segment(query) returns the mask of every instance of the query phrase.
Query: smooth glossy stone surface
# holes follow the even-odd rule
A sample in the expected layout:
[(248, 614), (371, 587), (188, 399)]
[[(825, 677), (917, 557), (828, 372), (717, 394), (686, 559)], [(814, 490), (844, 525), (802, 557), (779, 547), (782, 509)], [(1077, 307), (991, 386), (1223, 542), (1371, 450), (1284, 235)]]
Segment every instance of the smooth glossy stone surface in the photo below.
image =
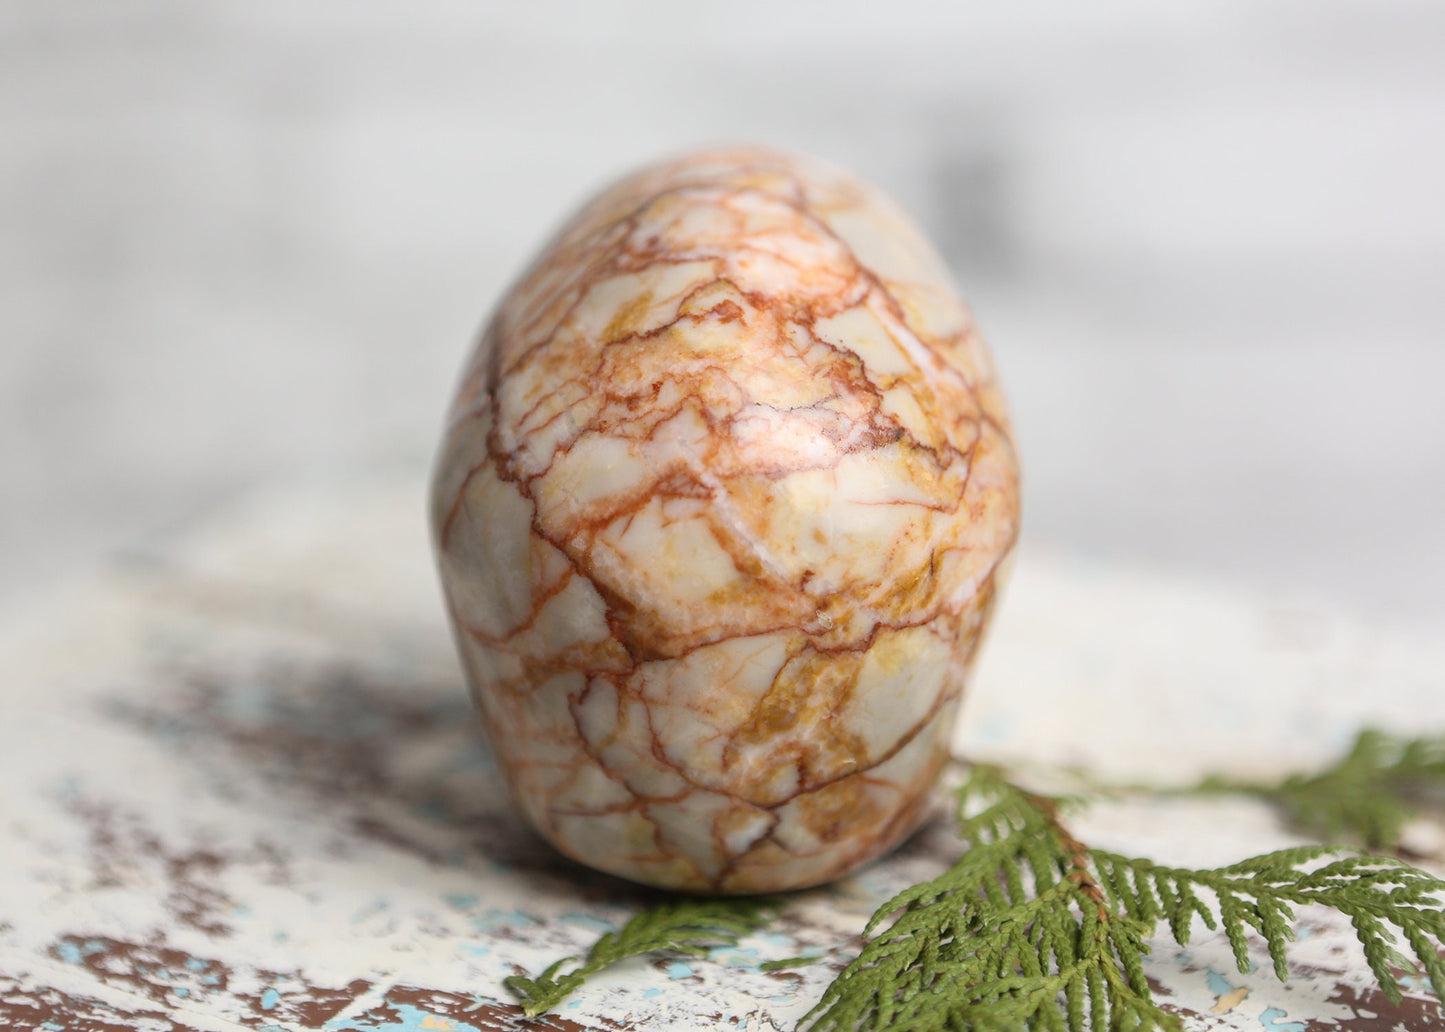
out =
[(561, 851), (586, 864), (639, 882), (694, 891), (759, 892), (823, 883), (888, 850), (916, 825), (945, 759), (957, 707), (1018, 523), (1017, 465), (1001, 396), (974, 326), (933, 249), (888, 199), (838, 168), (769, 151), (742, 149), (700, 154), (644, 170), (606, 190), (573, 218), (502, 301), (468, 367), (452, 413), (433, 482), (433, 519), (442, 577), (464, 667), (508, 781), (527, 819)]

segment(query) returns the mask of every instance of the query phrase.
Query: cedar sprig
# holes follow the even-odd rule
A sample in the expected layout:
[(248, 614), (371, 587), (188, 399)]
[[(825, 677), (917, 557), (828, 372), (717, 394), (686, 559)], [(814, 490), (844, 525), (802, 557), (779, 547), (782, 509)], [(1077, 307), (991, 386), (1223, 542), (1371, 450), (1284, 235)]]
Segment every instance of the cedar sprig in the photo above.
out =
[(1399, 851), (1404, 827), (1432, 807), (1445, 811), (1445, 736), (1409, 738), (1369, 728), (1359, 733), (1347, 753), (1331, 766), (1314, 774), (1297, 773), (1274, 782), (1243, 781), (1213, 774), (1185, 791), (1189, 794), (1241, 794), (1258, 798), (1278, 808), (1289, 824), (1324, 841), (1351, 843), (1373, 851)]
[(815, 1032), (973, 1030), (1181, 1029), (1179, 1019), (1155, 1005), (1141, 967), (1151, 923), (1122, 909), (1097, 877), (1089, 852), (1061, 822), (1065, 801), (1026, 791), (1008, 782), (996, 768), (972, 767), (958, 792), (960, 830), (968, 848), (956, 863), (936, 878), (903, 891), (880, 907), (865, 930), (866, 946), (826, 990), (802, 1024)]
[(1403, 959), (1395, 944), (1404, 940), (1436, 994), (1445, 1000), (1445, 912), (1442, 907), (1445, 882), (1392, 858), (1347, 855), (1323, 846), (1281, 850), (1218, 869), (1187, 870), (1088, 848), (1076, 839), (1059, 818), (1063, 802), (1010, 784), (994, 767), (974, 767), (959, 790), (959, 819), (968, 849), (953, 866), (932, 881), (909, 888), (881, 906), (868, 926), (864, 949), (830, 986), (802, 1024), (813, 1032), (966, 1032), (1009, 1028), (1066, 1032), (1179, 1030), (1179, 1019), (1156, 1004), (1142, 968), (1150, 937), (1163, 922), (1176, 942), (1187, 944), (1196, 917), (1210, 928), (1223, 928), (1242, 972), (1250, 971), (1249, 932), (1263, 939), (1279, 978), (1288, 977), (1286, 949), (1293, 936), (1294, 907), (1313, 904), (1331, 907), (1350, 917), (1372, 971), (1388, 998), (1398, 1001), (1401, 991), (1391, 965)]
[(592, 945), (585, 959), (566, 957), (554, 962), (534, 979), (516, 975), (504, 979), (504, 984), (521, 1002), (526, 1016), (533, 1017), (553, 1008), (596, 973), (620, 961), (635, 956), (663, 951), (698, 956), (705, 955), (710, 947), (736, 945), (742, 937), (762, 928), (777, 908), (773, 902), (760, 899), (682, 899), (663, 903), (638, 913), (619, 930), (606, 932)]
[(1277, 851), (1222, 868), (1198, 871), (1168, 867), (1099, 850), (1090, 853), (1114, 904), (1141, 921), (1167, 921), (1175, 940), (1186, 945), (1195, 914), (1212, 930), (1223, 926), (1242, 974), (1251, 971), (1248, 936), (1251, 930), (1265, 941), (1277, 978), (1288, 980), (1286, 948), (1293, 937), (1294, 906), (1320, 905), (1349, 916), (1372, 971), (1387, 997), (1398, 1004), (1402, 994), (1392, 966), (1403, 959), (1396, 941), (1405, 940), (1436, 995), (1445, 1001), (1445, 900), (1445, 882), (1389, 856), (1344, 855), (1330, 847), (1310, 846)]
[[(1074, 836), (1062, 818), (1080, 802), (1032, 792), (1014, 784), (997, 767), (969, 767), (957, 793), (959, 830), (966, 847), (960, 859), (936, 878), (905, 889), (881, 906), (866, 926), (864, 947), (799, 1024), (811, 1032), (1179, 1032), (1180, 1018), (1156, 1003), (1142, 969), (1151, 938), (1162, 923), (1176, 942), (1187, 945), (1196, 920), (1225, 933), (1241, 972), (1251, 971), (1250, 934), (1262, 940), (1277, 976), (1285, 980), (1296, 907), (1327, 906), (1349, 917), (1370, 968), (1388, 999), (1400, 1000), (1397, 966), (1414, 963), (1438, 997), (1445, 998), (1445, 882), (1393, 858), (1356, 855), (1320, 845), (1285, 849), (1214, 869), (1190, 870), (1088, 847)], [(758, 900), (682, 900), (645, 911), (595, 944), (584, 962), (566, 957), (534, 979), (516, 976), (504, 980), (531, 1016), (547, 1011), (592, 974), (625, 957), (658, 950), (704, 953), (708, 945), (731, 944), (765, 924), (772, 905)], [(1362, 735), (1345, 774), (1326, 772), (1298, 784), (1332, 778), (1359, 785), (1359, 770), (1431, 771), (1438, 757), (1419, 744), (1386, 750)]]

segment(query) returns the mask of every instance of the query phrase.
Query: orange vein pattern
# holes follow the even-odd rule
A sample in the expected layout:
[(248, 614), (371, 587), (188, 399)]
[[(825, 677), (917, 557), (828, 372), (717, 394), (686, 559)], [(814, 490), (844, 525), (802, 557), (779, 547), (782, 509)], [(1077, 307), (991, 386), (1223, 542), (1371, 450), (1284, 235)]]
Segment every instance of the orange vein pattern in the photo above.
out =
[(917, 824), (944, 759), (957, 706), (1018, 525), (1018, 470), (1003, 402), (981, 341), (932, 247), (885, 196), (835, 167), (766, 150), (707, 152), (644, 170), (608, 189), (577, 214), (503, 300), (464, 375), (435, 471), (432, 513), (442, 578), (464, 666), (499, 759), (526, 817), (563, 852), (589, 865), (639, 882), (692, 891), (754, 893), (823, 883), (888, 850)]

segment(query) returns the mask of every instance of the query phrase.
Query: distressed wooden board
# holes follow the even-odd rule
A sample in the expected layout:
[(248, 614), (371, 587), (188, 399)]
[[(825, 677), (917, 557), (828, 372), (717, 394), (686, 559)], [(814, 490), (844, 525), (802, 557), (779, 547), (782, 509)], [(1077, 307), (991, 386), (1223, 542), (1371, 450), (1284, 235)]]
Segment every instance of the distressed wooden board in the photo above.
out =
[[(655, 896), (562, 860), (513, 817), (460, 683), (437, 600), (420, 511), (421, 484), (404, 481), (262, 497), (184, 538), (149, 550), (29, 615), (4, 637), (0, 740), (0, 1027), (57, 1030), (145, 1030), (790, 1028), (856, 948), (863, 919), (888, 892), (940, 869), (956, 849), (942, 822), (922, 832), (895, 855), (839, 885), (799, 895), (775, 928), (701, 960), (634, 961), (595, 981), (545, 1022), (522, 1024), (500, 980), (577, 950)], [(1028, 554), (1024, 551), (959, 731), (962, 752), (1014, 761), (1089, 764), (1115, 776), (1177, 779), (1222, 766), (1274, 772), (1324, 761), (1365, 721), (1404, 729), (1445, 726), (1440, 637), (1400, 632), (1313, 608)], [(1327, 1029), (1442, 1029), (1445, 1017), (1417, 983), (1399, 1006), (1375, 992), (1349, 930), (1327, 913), (1308, 913), (1294, 954), (1296, 978), (1282, 986), (1266, 970), (1237, 974), (1226, 943), (1202, 930), (1187, 950), (1160, 941), (1147, 972), (1192, 1028), (1310, 1032)], [(1225, 862), (1294, 842), (1264, 809), (1244, 802), (1189, 802), (1099, 805), (1078, 827), (1099, 844), (1193, 865)], [(804, 953), (826, 957), (814, 966), (764, 974), (759, 962)], [(1441, 830), (1420, 827), (1413, 845), (1441, 855)]]

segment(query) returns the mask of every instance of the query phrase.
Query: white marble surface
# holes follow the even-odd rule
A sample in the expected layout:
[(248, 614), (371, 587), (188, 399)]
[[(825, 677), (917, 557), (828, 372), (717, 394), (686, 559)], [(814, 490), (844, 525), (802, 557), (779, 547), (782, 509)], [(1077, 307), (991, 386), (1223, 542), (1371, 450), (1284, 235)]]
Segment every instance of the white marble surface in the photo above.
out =
[(173, 525), (258, 482), (346, 478), (365, 468), (424, 466), (471, 334), (524, 255), (593, 185), (626, 167), (702, 141), (753, 140), (816, 152), (853, 168), (897, 195), (943, 244), (991, 341), (1014, 406), (1024, 458), (1026, 532), (1060, 547), (1333, 595), (1359, 608), (1411, 617), (1444, 609), (1445, 551), (1436, 541), (1445, 511), (1444, 347), (1445, 171), (1445, 8), (1421, 3), (938, 3), (739, 5), (538, 3), (151, 3), (5, 4), (0, 15), (0, 607), (24, 607), (36, 586)]

